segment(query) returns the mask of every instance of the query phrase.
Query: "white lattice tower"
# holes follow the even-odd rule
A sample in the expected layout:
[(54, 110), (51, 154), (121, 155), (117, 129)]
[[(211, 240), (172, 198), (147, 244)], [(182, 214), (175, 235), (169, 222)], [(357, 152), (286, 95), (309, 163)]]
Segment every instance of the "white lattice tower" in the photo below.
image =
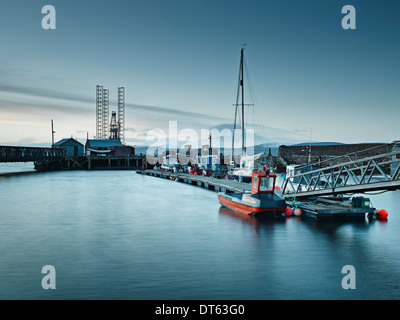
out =
[(125, 88), (123, 87), (118, 87), (118, 135), (121, 140), (121, 143), (125, 144)]
[(102, 132), (103, 112), (103, 86), (97, 85), (96, 88), (96, 139), (102, 139)]
[(102, 139), (108, 139), (109, 129), (108, 131), (109, 115), (109, 90), (107, 89), (103, 89), (103, 93), (102, 116)]

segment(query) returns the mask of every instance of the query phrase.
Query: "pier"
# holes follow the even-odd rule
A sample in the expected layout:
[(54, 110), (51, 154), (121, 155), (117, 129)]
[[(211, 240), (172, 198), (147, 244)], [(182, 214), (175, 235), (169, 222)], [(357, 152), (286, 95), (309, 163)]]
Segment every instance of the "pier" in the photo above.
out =
[[(285, 195), (279, 189), (275, 192), (284, 197), (289, 208), (290, 207), (300, 208), (305, 215), (315, 219), (328, 217), (332, 218), (365, 218), (367, 213), (370, 217), (375, 213), (375, 208), (371, 207), (356, 207), (352, 206), (348, 198), (342, 198), (332, 199), (321, 197), (314, 197), (304, 198), (295, 201)], [(152, 170), (135, 170), (139, 174), (146, 175), (165, 179), (183, 183), (207, 189), (215, 192), (238, 193), (251, 193), (251, 184), (247, 183), (239, 182), (235, 180), (219, 179), (200, 175), (196, 175), (184, 173), (175, 173), (168, 171)]]
[(184, 173), (174, 173), (169, 171), (151, 170), (137, 170), (136, 173), (146, 175), (162, 178), (168, 179), (204, 188), (210, 190), (218, 192), (236, 193), (251, 193), (251, 187), (249, 183), (242, 183), (234, 180), (220, 179), (200, 175), (196, 175)]
[[(298, 203), (298, 206), (306, 216), (314, 218), (339, 217), (351, 217), (349, 218), (358, 217), (365, 218), (365, 214), (371, 215), (375, 214), (375, 208), (371, 207), (353, 207), (349, 201), (333, 200), (321, 197), (317, 197), (312, 199), (302, 201)], [(286, 202), (290, 205), (290, 200)]]
[(8, 146), (0, 146), (0, 163), (15, 162), (34, 162), (37, 170), (45, 171), (46, 170), (135, 170), (142, 167), (145, 156), (141, 154), (139, 155), (128, 155), (124, 156), (108, 154), (102, 157), (94, 155), (84, 156), (67, 156), (64, 148), (40, 148), (30, 147)]
[(87, 156), (73, 157), (65, 157), (62, 161), (62, 170), (135, 170), (141, 168), (143, 163), (145, 156), (141, 155), (115, 156), (111, 155), (107, 155), (102, 157), (91, 155)]

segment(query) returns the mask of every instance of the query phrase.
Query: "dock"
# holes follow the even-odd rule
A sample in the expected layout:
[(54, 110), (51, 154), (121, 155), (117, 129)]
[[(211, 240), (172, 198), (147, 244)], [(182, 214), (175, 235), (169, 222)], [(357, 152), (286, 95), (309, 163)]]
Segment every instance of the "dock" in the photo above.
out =
[(210, 190), (218, 192), (237, 193), (251, 193), (251, 187), (249, 183), (242, 183), (234, 180), (222, 179), (215, 178), (206, 176), (189, 174), (185, 173), (174, 173), (169, 171), (151, 170), (136, 170), (137, 173), (140, 174), (158, 177), (172, 180), (204, 188)]
[[(371, 215), (375, 214), (375, 208), (369, 207), (353, 207), (350, 202), (346, 201), (332, 200), (321, 197), (311, 200), (307, 201), (301, 200), (298, 206), (307, 217), (316, 218), (325, 218), (329, 217), (338, 218), (342, 217), (351, 218), (365, 218), (366, 214)], [(286, 202), (289, 204), (289, 201)]]
[[(366, 214), (370, 214), (371, 215), (375, 213), (375, 208), (367, 207), (369, 208), (353, 207), (349, 201), (334, 200), (322, 197), (316, 197), (308, 199), (302, 199), (296, 202), (296, 207), (301, 209), (304, 215), (305, 216), (317, 219), (330, 217), (337, 218), (365, 218)], [(251, 187), (250, 183), (239, 182), (235, 180), (219, 179), (206, 176), (183, 173), (174, 173), (169, 171), (151, 170), (135, 170), (139, 174), (146, 175), (170, 180), (204, 188), (216, 192), (239, 193), (251, 193)], [(288, 206), (289, 207), (293, 206), (293, 200), (284, 197)], [(276, 190), (277, 194), (281, 195), (281, 190)]]

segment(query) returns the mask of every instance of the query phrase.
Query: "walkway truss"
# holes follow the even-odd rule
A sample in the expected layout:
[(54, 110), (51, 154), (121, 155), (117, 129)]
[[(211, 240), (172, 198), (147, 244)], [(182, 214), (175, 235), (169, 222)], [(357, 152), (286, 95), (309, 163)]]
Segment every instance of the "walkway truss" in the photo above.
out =
[(64, 155), (64, 149), (52, 148), (41, 148), (27, 147), (5, 146), (0, 146), (0, 162), (21, 162), (44, 161), (50, 161), (61, 160)]
[[(368, 157), (358, 160), (351, 161), (316, 170), (306, 172), (288, 177), (284, 181), (282, 187), (282, 194), (286, 197), (310, 197), (326, 195), (353, 193), (361, 193), (369, 191), (388, 190), (393, 190), (400, 189), (400, 150), (394, 150), (394, 151), (380, 155)], [(384, 173), (389, 171), (390, 167), (391, 174)]]

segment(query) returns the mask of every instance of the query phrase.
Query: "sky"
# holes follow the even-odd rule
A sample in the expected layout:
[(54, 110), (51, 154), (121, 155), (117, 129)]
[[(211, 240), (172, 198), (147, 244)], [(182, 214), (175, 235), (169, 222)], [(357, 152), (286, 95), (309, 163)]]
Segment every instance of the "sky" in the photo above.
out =
[[(399, 138), (400, 100), (400, 4), (398, 0), (323, 0), (245, 0), (132, 0), (98, 1), (56, 0), (1, 0), (0, 9), (0, 145), (51, 145), (51, 120), (54, 120), (55, 141), (72, 136), (82, 142), (96, 135), (95, 100), (96, 84), (109, 89), (111, 110), (117, 110), (117, 88), (124, 85), (126, 94), (126, 143), (132, 145), (147, 144), (148, 133), (155, 129), (162, 130), (168, 135), (169, 122), (176, 121), (178, 132), (188, 128), (198, 130), (233, 124), (241, 47), (245, 44), (245, 97), (252, 106), (246, 107), (246, 128), (256, 127), (267, 143), (287, 144), (310, 140), (349, 143), (390, 142)], [(42, 29), (42, 7), (51, 4), (56, 10), (56, 29)], [(341, 11), (345, 5), (352, 5), (356, 11), (356, 29), (343, 29), (341, 20), (347, 15)]]

